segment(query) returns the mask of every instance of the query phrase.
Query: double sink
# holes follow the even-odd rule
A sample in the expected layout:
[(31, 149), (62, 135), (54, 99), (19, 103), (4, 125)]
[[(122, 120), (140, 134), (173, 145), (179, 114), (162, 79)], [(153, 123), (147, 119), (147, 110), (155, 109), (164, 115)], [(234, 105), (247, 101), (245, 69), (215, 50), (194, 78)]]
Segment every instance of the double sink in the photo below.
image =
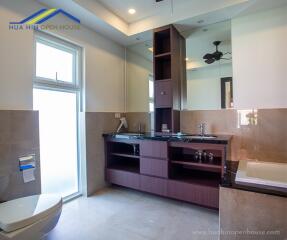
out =
[(204, 140), (215, 139), (218, 137), (214, 135), (200, 135), (184, 134), (180, 133), (176, 134), (168, 134), (150, 133), (146, 134), (140, 133), (118, 133), (113, 136), (116, 138), (123, 139), (127, 139), (141, 137), (147, 136), (150, 137), (166, 139), (169, 138), (176, 138), (190, 140), (197, 139), (201, 140), (200, 139)]

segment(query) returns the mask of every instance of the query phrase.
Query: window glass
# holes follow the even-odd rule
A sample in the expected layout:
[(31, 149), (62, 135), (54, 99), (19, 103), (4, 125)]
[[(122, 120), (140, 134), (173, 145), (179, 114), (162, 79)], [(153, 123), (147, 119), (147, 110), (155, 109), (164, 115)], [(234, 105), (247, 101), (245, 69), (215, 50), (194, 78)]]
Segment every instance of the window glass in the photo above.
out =
[(37, 41), (36, 46), (36, 77), (39, 77), (56, 81), (56, 80), (71, 83), (73, 82), (73, 70), (74, 54), (71, 52), (63, 50), (59, 48), (50, 46), (50, 45)]

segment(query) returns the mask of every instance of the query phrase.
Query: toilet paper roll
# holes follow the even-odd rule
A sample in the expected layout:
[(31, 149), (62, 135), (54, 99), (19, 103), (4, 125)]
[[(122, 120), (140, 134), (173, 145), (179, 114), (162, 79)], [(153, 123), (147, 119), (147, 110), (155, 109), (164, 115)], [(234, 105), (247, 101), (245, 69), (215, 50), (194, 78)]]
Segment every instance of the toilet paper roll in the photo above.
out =
[(32, 168), (30, 169), (24, 170), (22, 171), (24, 183), (27, 183), (35, 180), (34, 170), (36, 169)]

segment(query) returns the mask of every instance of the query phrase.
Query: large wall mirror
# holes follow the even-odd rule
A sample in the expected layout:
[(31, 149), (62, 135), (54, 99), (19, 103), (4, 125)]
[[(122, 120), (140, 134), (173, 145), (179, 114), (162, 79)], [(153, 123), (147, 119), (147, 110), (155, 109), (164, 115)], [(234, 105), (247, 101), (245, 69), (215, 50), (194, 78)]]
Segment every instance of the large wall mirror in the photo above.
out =
[(153, 111), (153, 48), (153, 44), (151, 39), (147, 41), (132, 45), (127, 47), (126, 56), (126, 77), (127, 99), (127, 104), (126, 104), (128, 112), (149, 112)]
[[(186, 38), (187, 88), (186, 90), (187, 100), (183, 109), (190, 110), (213, 110), (224, 109), (233, 107), (233, 97), (231, 39), (231, 25), (230, 21), (226, 21), (210, 25), (204, 27), (186, 30), (180, 33)], [(127, 102), (126, 104), (128, 112), (140, 112), (149, 113), (152, 117), (153, 107), (153, 42), (151, 38), (149, 40), (128, 46), (126, 54), (126, 76)], [(221, 43), (217, 46), (218, 52), (222, 52), (221, 60), (217, 60), (216, 46), (214, 44), (217, 40)]]
[(233, 95), (232, 72), (231, 36), (231, 25), (230, 21), (210, 25), (200, 28), (190, 30), (182, 33), (186, 39), (187, 83), (187, 100), (185, 109), (192, 110), (215, 110), (229, 108), (233, 108)]

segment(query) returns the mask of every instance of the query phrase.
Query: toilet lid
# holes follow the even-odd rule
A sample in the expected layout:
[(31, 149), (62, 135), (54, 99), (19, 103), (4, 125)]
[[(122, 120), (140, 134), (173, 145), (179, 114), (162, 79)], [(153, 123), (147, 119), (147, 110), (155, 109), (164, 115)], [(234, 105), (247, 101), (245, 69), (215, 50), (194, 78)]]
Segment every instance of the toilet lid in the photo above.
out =
[(0, 204), (0, 229), (6, 232), (11, 232), (21, 228), (25, 227), (34, 223), (51, 214), (62, 207), (62, 200), (61, 196), (50, 194), (42, 194), (40, 195), (36, 195), (17, 199)]

